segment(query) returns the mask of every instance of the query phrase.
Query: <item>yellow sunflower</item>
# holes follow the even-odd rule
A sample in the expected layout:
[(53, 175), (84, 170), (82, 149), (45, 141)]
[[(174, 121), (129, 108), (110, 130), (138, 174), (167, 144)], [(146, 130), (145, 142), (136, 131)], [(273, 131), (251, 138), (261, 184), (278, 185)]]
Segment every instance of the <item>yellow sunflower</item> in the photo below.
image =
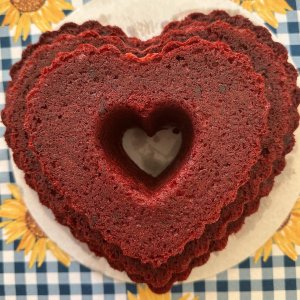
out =
[(231, 0), (234, 2), (240, 5), (244, 8), (251, 12), (255, 12), (267, 23), (273, 27), (276, 28), (278, 27), (278, 21), (276, 18), (275, 13), (284, 14), (288, 11), (289, 11), (293, 10), (291, 6), (288, 4), (286, 0)]
[(300, 246), (300, 198), (299, 198), (287, 219), (284, 223), (270, 239), (261, 247), (257, 250), (254, 257), (254, 261), (257, 262), (263, 254), (263, 261), (266, 261), (269, 257), (272, 251), (273, 244), (276, 244), (282, 252), (290, 258), (296, 262), (298, 255), (296, 251), (295, 246)]
[(72, 10), (73, 6), (68, 2), (64, 0), (0, 0), (0, 14), (5, 14), (2, 26), (9, 25), (9, 29), (16, 27), (14, 38), (15, 42), (22, 34), (24, 40), (26, 40), (29, 34), (31, 25), (33, 23), (43, 32), (51, 30), (52, 23), (57, 23), (62, 20), (65, 16), (63, 10)]
[[(138, 295), (136, 296), (134, 295), (130, 292), (129, 291), (127, 292), (128, 300), (171, 300), (171, 294), (170, 292), (163, 294), (159, 294), (159, 295), (152, 292), (147, 286), (139, 285), (137, 287)], [(199, 298), (195, 296), (194, 296), (190, 293), (188, 293), (186, 294), (177, 300), (199, 300)]]
[(47, 250), (50, 250), (56, 259), (66, 266), (70, 266), (70, 257), (48, 238), (35, 222), (28, 211), (22, 200), (22, 197), (19, 189), (16, 185), (10, 184), (8, 186), (13, 197), (12, 199), (7, 199), (0, 207), (0, 217), (3, 218), (8, 219), (0, 223), (0, 228), (3, 228), (6, 236), (6, 243), (8, 244), (18, 239), (21, 239), (17, 247), (17, 251), (24, 250), (25, 256), (31, 252), (29, 263), (29, 269), (37, 262), (39, 268), (45, 260)]

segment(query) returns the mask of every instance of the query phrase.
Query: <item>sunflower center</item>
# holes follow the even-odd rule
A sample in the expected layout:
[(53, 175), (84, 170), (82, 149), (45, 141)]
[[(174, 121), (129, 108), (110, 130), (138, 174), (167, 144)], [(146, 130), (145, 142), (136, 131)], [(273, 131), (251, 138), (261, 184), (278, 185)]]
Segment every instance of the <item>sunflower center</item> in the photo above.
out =
[(39, 226), (36, 223), (28, 211), (26, 214), (25, 220), (28, 228), (31, 232), (34, 235), (39, 238), (46, 238), (46, 236)]
[(44, 4), (46, 0), (10, 0), (12, 4), (13, 5), (21, 12), (25, 13), (28, 12), (33, 12), (39, 10)]

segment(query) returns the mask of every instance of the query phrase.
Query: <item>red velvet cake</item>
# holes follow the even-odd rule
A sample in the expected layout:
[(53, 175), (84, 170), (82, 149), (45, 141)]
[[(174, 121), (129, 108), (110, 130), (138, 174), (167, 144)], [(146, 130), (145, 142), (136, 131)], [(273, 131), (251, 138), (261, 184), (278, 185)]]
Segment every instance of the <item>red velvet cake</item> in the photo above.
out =
[[(169, 23), (160, 36), (144, 42), (134, 38), (129, 38), (117, 27), (105, 26), (93, 21), (78, 25), (71, 23), (64, 25), (59, 31), (43, 34), (38, 44), (30, 46), (23, 53), (22, 60), (11, 69), (12, 80), (7, 91), (7, 103), (1, 117), (7, 127), (6, 140), (13, 151), (16, 164), (24, 170), (27, 183), (38, 192), (41, 202), (51, 208), (59, 222), (69, 227), (77, 239), (86, 243), (96, 255), (106, 257), (113, 268), (126, 271), (132, 280), (148, 283), (155, 292), (165, 292), (176, 281), (185, 279), (193, 267), (206, 263), (211, 252), (223, 249), (230, 234), (240, 229), (246, 216), (256, 212), (261, 197), (268, 194), (272, 188), (275, 176), (281, 172), (285, 164), (285, 154), (291, 151), (294, 143), (293, 132), (298, 125), (299, 90), (296, 86), (296, 70), (287, 61), (287, 50), (280, 44), (273, 42), (270, 33), (263, 27), (255, 26), (242, 16), (230, 17), (226, 12), (218, 11), (208, 15), (192, 14), (182, 21)], [(183, 146), (175, 162), (157, 180), (143, 173), (125, 154), (119, 141), (125, 129), (140, 125), (150, 136), (167, 122), (179, 126), (184, 136)], [(81, 88), (87, 95), (80, 102), (76, 95)], [(237, 153), (245, 155), (239, 160), (229, 154)], [(244, 120), (228, 117), (242, 113)], [(88, 135), (76, 131), (79, 127), (87, 129)], [(225, 181), (224, 172), (236, 181)], [(250, 129), (240, 133), (236, 126)], [(65, 84), (67, 88), (59, 89), (59, 84)], [(242, 87), (236, 82), (239, 74)], [(257, 82), (250, 87), (251, 78)], [(58, 96), (53, 98), (54, 86)], [(76, 72), (81, 65), (82, 75)], [(237, 134), (245, 134), (242, 138), (237, 139)], [(215, 147), (222, 138), (226, 141)], [(76, 170), (73, 175), (65, 170)], [(60, 134), (52, 128), (62, 129)], [(199, 51), (203, 51), (205, 58), (200, 56)], [(23, 125), (26, 116), (26, 133)], [(234, 96), (228, 100), (227, 94)], [(78, 47), (83, 44), (93, 45)]]
[[(169, 43), (160, 54), (150, 55), (140, 59), (128, 54), (122, 55), (113, 45), (98, 49), (86, 45), (71, 54), (59, 55), (49, 68), (45, 68), (39, 82), (27, 98), (27, 105), (25, 126), (31, 139), (29, 145), (37, 154), (44, 171), (61, 194), (70, 197), (69, 204), (78, 211), (88, 211), (98, 203), (102, 203), (96, 223), (106, 240), (116, 245), (128, 235), (128, 242), (121, 246), (124, 254), (158, 266), (171, 256), (182, 251), (183, 240), (190, 241), (203, 233), (202, 223), (208, 224), (217, 220), (221, 208), (235, 199), (237, 189), (248, 180), (249, 170), (256, 161), (261, 151), (260, 139), (266, 131), (264, 127), (269, 106), (264, 96), (264, 79), (254, 72), (247, 57), (231, 52), (230, 48), (218, 42), (214, 44), (194, 38), (185, 43)], [(150, 135), (166, 124), (175, 124), (180, 128), (184, 137), (180, 156), (171, 169), (158, 180), (144, 174), (121, 152), (119, 144), (124, 131), (132, 126), (139, 125)], [(163, 230), (165, 226), (173, 229), (177, 237), (175, 242), (173, 232), (163, 232), (164, 250), (156, 254), (159, 240), (153, 241)], [(86, 102), (74, 94), (79, 87), (89, 92), (85, 95)], [(182, 75), (179, 68), (191, 79), (179, 84), (175, 78)], [(194, 207), (199, 206), (197, 210), (186, 215), (183, 209), (191, 206), (190, 196)], [(50, 102), (56, 97), (48, 97), (48, 86), (61, 101)], [(49, 138), (53, 133), (46, 121), (53, 124), (57, 137)], [(75, 128), (72, 120), (80, 122), (81, 134)], [(62, 153), (58, 148), (63, 138), (66, 144)], [(239, 158), (234, 157), (231, 153), (232, 148), (239, 151)], [(71, 150), (74, 146), (71, 141), (77, 143), (76, 154)], [(83, 121), (77, 118), (85, 112), (86, 117)], [(87, 177), (77, 176), (86, 170)], [(176, 222), (175, 216), (180, 217), (181, 225)], [(105, 105), (105, 111), (98, 110), (101, 105)], [(232, 88), (224, 92), (224, 85)], [(200, 69), (202, 74), (200, 78), (196, 75)], [(119, 214), (115, 221), (111, 215)], [(173, 206), (174, 200), (181, 209)], [(201, 95), (197, 91), (197, 86), (202, 90)], [(223, 147), (216, 147), (217, 140)], [(164, 223), (157, 221), (164, 216)], [(225, 172), (231, 179), (224, 178)], [(77, 163), (71, 163), (75, 156)], [(131, 89), (126, 89), (130, 81)], [(214, 101), (213, 111), (210, 101)], [(121, 206), (126, 200), (126, 208)], [(139, 244), (141, 240), (145, 241), (144, 245)], [(117, 178), (113, 184), (108, 182)], [(91, 201), (87, 208), (86, 201)], [(191, 235), (187, 240), (187, 232)], [(143, 219), (146, 212), (147, 220)], [(68, 73), (62, 75), (62, 70)], [(78, 81), (79, 86), (73, 84)], [(69, 173), (71, 168), (73, 176)]]

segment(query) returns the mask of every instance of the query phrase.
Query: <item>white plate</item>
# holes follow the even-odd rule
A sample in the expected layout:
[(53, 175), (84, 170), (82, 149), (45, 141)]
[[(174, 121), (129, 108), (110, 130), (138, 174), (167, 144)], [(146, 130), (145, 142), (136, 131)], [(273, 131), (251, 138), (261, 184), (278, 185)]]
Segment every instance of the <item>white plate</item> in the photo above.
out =
[[(299, 195), (300, 169), (300, 129), (296, 133), (297, 144), (292, 153), (287, 156), (287, 166), (282, 174), (276, 178), (276, 183), (270, 195), (261, 201), (259, 211), (247, 219), (245, 224), (237, 234), (230, 237), (227, 247), (223, 251), (212, 254), (208, 262), (203, 266), (195, 268), (192, 272), (187, 281), (194, 281), (212, 276), (237, 264), (253, 254), (277, 229), (283, 222), (291, 210), (296, 199)], [(232, 15), (241, 14), (249, 18), (255, 23), (262, 24), (254, 15), (250, 14), (228, 0), (212, 0), (208, 1), (190, 0), (183, 1), (179, 0), (125, 0), (95, 0), (79, 9), (67, 17), (64, 22), (71, 22), (81, 23), (87, 20), (99, 20), (104, 24), (117, 25), (130, 35), (135, 35), (142, 39), (146, 39), (161, 32), (162, 25), (176, 18), (181, 18), (191, 12), (197, 11), (208, 12), (214, 9), (223, 9)], [(23, 172), (16, 167), (13, 162), (13, 169), (17, 184), (23, 188), (25, 203), (35, 220), (47, 235), (76, 260), (95, 271), (99, 271), (106, 275), (122, 281), (130, 281), (126, 274), (112, 269), (104, 258), (97, 258), (88, 250), (86, 246), (74, 239), (70, 233), (69, 229), (62, 226), (55, 221), (51, 212), (40, 204), (36, 193), (25, 184)]]

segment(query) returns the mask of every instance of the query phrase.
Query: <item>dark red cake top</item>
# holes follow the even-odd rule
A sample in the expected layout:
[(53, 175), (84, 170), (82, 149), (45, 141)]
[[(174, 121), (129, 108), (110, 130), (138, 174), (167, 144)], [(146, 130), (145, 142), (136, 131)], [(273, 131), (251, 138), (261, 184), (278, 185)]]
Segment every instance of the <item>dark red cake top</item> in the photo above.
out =
[[(261, 150), (260, 139), (265, 134), (269, 105), (264, 96), (264, 79), (255, 73), (247, 57), (233, 52), (222, 43), (212, 43), (195, 38), (186, 43), (169, 43), (160, 54), (151, 55), (141, 59), (131, 55), (123, 54), (113, 46), (105, 46), (99, 49), (89, 46), (84, 46), (70, 54), (59, 55), (50, 68), (46, 68), (36, 88), (29, 94), (26, 124), (31, 144), (50, 179), (58, 190), (67, 197), (72, 207), (77, 211), (90, 216), (94, 227), (99, 230), (107, 241), (120, 246), (124, 254), (158, 266), (173, 255), (182, 251), (185, 244), (201, 235), (205, 225), (217, 221), (221, 208), (234, 200), (238, 188), (247, 181), (249, 171), (258, 158)], [(120, 145), (121, 136), (127, 128), (139, 125), (150, 135), (167, 123), (174, 123), (181, 129), (184, 139), (182, 148), (178, 158), (170, 168), (155, 181), (142, 173), (125, 155)]]

